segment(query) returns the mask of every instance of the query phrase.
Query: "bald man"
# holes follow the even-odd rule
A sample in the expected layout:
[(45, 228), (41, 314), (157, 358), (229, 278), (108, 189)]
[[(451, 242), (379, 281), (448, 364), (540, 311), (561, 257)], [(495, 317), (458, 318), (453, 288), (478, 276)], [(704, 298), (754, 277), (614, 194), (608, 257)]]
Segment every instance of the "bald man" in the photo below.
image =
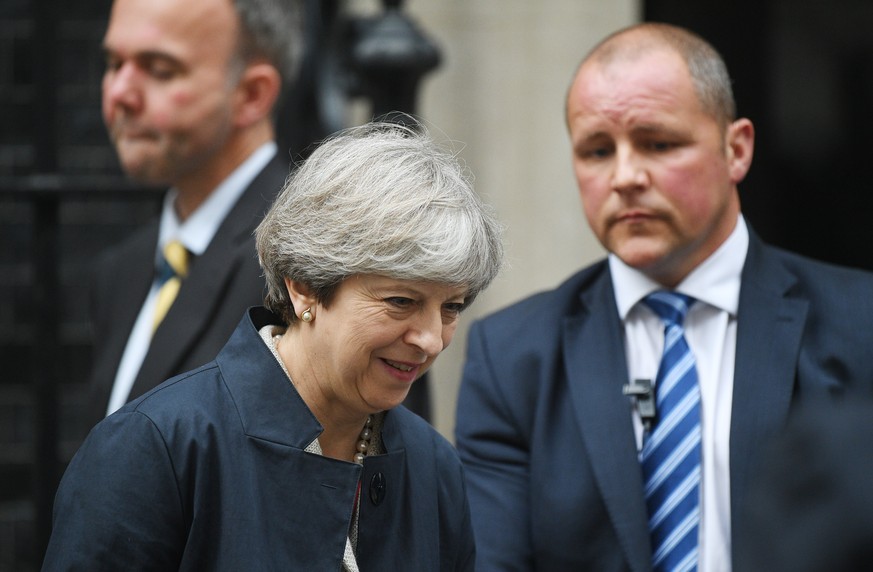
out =
[(871, 391), (873, 361), (868, 356), (873, 340), (873, 275), (823, 264), (769, 247), (756, 236), (742, 215), (738, 187), (753, 162), (754, 130), (749, 119), (737, 118), (728, 71), (716, 50), (696, 34), (674, 26), (646, 22), (611, 34), (587, 55), (576, 72), (565, 103), (573, 166), (585, 217), (609, 256), (574, 275), (555, 289), (529, 297), (472, 325), (458, 404), (455, 439), (466, 471), (477, 549), (477, 570), (530, 571), (751, 570), (744, 560), (746, 492), (758, 476), (762, 442), (781, 430), (790, 410), (811, 396)]

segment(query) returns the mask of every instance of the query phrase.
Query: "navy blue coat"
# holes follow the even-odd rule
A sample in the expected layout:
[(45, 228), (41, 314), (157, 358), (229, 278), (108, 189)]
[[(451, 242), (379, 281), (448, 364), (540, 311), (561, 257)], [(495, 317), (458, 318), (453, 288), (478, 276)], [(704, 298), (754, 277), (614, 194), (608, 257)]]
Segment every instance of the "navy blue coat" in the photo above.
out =
[(254, 308), (246, 315), (214, 362), (165, 382), (98, 424), (74, 457), (63, 478), (55, 500), (53, 528), (43, 570), (272, 570), (339, 571), (358, 483), (362, 482), (357, 561), (362, 571), (413, 570), (445, 571), (473, 569), (474, 545), (461, 465), (452, 446), (428, 424), (401, 406), (387, 413), (381, 434), (387, 454), (367, 457), (363, 466), (306, 453), (304, 449), (322, 430), (257, 332), (261, 326), (279, 321), (263, 308)]
[[(465, 467), (477, 546), (477, 569), (488, 571), (648, 571), (652, 566), (642, 481), (632, 424), (631, 403), (621, 390), (628, 381), (622, 324), (618, 313), (607, 263), (602, 261), (576, 274), (554, 291), (538, 294), (472, 325), (456, 420), (457, 446)], [(746, 494), (759, 475), (762, 447), (784, 426), (790, 410), (813, 397), (847, 393), (855, 387), (868, 395), (873, 384), (873, 275), (815, 262), (765, 245), (752, 234), (740, 292), (730, 441), (731, 503), (733, 571), (742, 572), (753, 568), (744, 561)]]

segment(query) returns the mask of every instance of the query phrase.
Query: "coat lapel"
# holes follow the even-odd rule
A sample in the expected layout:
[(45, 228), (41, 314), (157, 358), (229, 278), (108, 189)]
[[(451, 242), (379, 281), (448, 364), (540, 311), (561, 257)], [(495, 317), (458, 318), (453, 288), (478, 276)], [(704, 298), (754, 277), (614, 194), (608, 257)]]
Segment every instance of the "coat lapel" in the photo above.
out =
[[(259, 307), (249, 311), (217, 359), (250, 445), (258, 448), (269, 462), (283, 465), (280, 487), (292, 485), (295, 489), (295, 495), (278, 495), (274, 502), (287, 504), (286, 513), (300, 512), (311, 516), (314, 525), (305, 533), (289, 531), (314, 552), (311, 562), (324, 557), (323, 551), (330, 551), (332, 562), (341, 560), (346, 535), (312, 536), (322, 531), (347, 531), (360, 478), (360, 513), (359, 546), (368, 546), (359, 552), (359, 566), (364, 570), (400, 570), (415, 562), (415, 570), (432, 570), (440, 559), (438, 536), (440, 515), (436, 494), (422, 495), (419, 491), (438, 492), (437, 467), (421, 466), (413, 483), (407, 479), (407, 446), (423, 443), (406, 443), (398, 421), (399, 411), (391, 411), (385, 417), (381, 435), (387, 453), (366, 458), (363, 466), (304, 453), (303, 449), (322, 433), (322, 427), (290, 383), (286, 375), (267, 347), (259, 340), (257, 330), (264, 325), (280, 321), (268, 311)], [(386, 538), (405, 538), (401, 550), (380, 549)], [(320, 564), (306, 569), (328, 569)], [(395, 548), (399, 543), (387, 543)]]
[(751, 234), (749, 250), (743, 272), (737, 323), (737, 343), (731, 420), (730, 453), (732, 527), (734, 533), (733, 554), (743, 551), (737, 547), (743, 528), (741, 521), (747, 489), (754, 477), (763, 446), (773, 437), (786, 422), (793, 393), (797, 359), (808, 308), (808, 300), (788, 297), (789, 290), (796, 282), (796, 278), (768, 254), (766, 248), (757, 237)]
[(622, 392), (622, 387), (628, 380), (622, 325), (616, 308), (608, 269), (604, 271), (592, 286), (584, 291), (582, 302), (583, 307), (579, 315), (567, 318), (564, 325), (563, 338), (568, 381), (580, 429), (595, 476), (611, 520), (632, 570), (649, 570), (651, 549), (646, 523), (648, 519), (644, 502), (642, 477), (637, 455), (630, 401)]
[(319, 436), (323, 429), (292, 385), (287, 375), (268, 347), (261, 340), (258, 330), (267, 324), (280, 325), (281, 321), (264, 307), (255, 307), (246, 312), (237, 328), (216, 359), (231, 395), (237, 407), (243, 432), (250, 437), (283, 445), (303, 449)]
[[(268, 513), (277, 518), (264, 523), (272, 536), (285, 542), (275, 550), (287, 552), (287, 560), (296, 564), (291, 569), (327, 570), (341, 561), (357, 486), (362, 470), (360, 465), (307, 453), (303, 450), (322, 433), (322, 427), (294, 388), (280, 365), (258, 334), (258, 328), (268, 324), (280, 324), (279, 320), (266, 309), (259, 307), (248, 311), (228, 342), (216, 358), (223, 380), (235, 406), (247, 446), (258, 455), (261, 467), (270, 467), (255, 475), (264, 491), (272, 491)], [(282, 494), (288, 488), (293, 489), (293, 494)]]

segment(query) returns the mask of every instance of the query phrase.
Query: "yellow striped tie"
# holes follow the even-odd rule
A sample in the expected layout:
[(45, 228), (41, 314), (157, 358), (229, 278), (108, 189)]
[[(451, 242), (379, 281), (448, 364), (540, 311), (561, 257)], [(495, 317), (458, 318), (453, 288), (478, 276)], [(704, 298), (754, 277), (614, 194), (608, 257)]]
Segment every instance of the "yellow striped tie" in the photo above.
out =
[(158, 326), (165, 316), (177, 295), (183, 279), (187, 276), (188, 268), (188, 252), (179, 240), (172, 240), (164, 246), (164, 267), (160, 271), (159, 279), (165, 280), (159, 290), (157, 298), (152, 331), (156, 330)]

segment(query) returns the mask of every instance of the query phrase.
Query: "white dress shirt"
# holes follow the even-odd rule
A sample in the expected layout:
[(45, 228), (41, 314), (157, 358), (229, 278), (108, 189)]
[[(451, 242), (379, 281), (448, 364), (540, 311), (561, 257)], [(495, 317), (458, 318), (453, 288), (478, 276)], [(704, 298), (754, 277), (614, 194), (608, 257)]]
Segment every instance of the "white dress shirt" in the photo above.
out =
[[(184, 221), (180, 221), (174, 207), (178, 192), (171, 188), (165, 196), (160, 222), (159, 235), (154, 265), (157, 269), (164, 247), (170, 240), (178, 239), (194, 257), (203, 254), (227, 215), (248, 186), (277, 152), (277, 145), (272, 141), (260, 147), (222, 182), (216, 188), (200, 206)], [(117, 371), (107, 409), (107, 416), (125, 404), (149, 347), (152, 334), (152, 319), (160, 285), (154, 281), (142, 307), (129, 337)]]
[[(736, 345), (737, 314), (742, 269), (748, 249), (749, 235), (744, 219), (741, 215), (733, 232), (715, 252), (688, 275), (674, 290), (698, 300), (691, 306), (684, 323), (685, 335), (696, 362), (701, 394), (702, 452), (701, 523), (699, 529), (699, 571), (704, 572), (731, 572), (731, 558), (729, 440)], [(662, 320), (641, 301), (647, 295), (664, 287), (624, 263), (614, 255), (609, 255), (609, 262), (618, 309), (624, 324), (629, 382), (638, 379), (655, 380), (663, 349), (664, 327)], [(642, 449), (643, 427), (639, 413), (634, 409), (633, 418), (638, 449)]]

